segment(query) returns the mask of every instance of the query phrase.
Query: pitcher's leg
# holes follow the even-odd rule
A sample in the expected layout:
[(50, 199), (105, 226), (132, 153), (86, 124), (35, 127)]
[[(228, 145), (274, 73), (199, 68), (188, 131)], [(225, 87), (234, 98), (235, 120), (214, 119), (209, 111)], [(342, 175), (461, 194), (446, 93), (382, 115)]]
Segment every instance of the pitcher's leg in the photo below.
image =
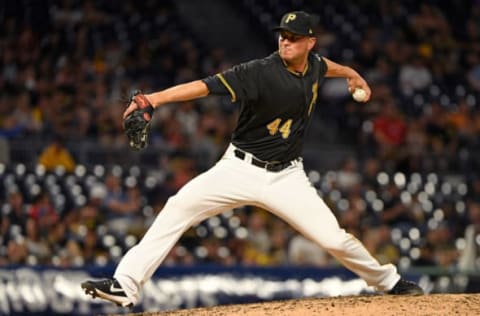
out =
[(345, 266), (366, 281), (368, 285), (376, 287), (380, 290), (390, 290), (400, 278), (395, 266), (391, 264), (381, 265), (373, 258), (360, 241), (340, 228), (337, 220), (331, 211), (311, 185), (301, 167), (297, 167), (293, 170), (287, 171), (293, 173), (284, 177), (279, 176), (277, 181), (273, 181), (266, 195), (267, 199), (263, 201), (268, 209), (278, 216), (284, 219), (301, 233), (315, 242), (321, 247), (325, 249)]
[(170, 198), (140, 242), (128, 251), (119, 263), (114, 275), (128, 296), (135, 304), (138, 300), (140, 288), (152, 275), (184, 232), (193, 225), (209, 217), (235, 207), (245, 204), (249, 194), (253, 196), (255, 187), (250, 183), (236, 181), (238, 170), (229, 165), (232, 161), (222, 161), (210, 170), (187, 183), (176, 195)]
[(114, 276), (119, 282), (129, 297), (132, 296), (138, 301), (140, 287), (148, 280), (163, 261), (175, 244), (186, 230), (196, 223), (229, 209), (236, 207), (235, 205), (221, 205), (213, 206), (208, 209), (201, 209), (193, 205), (187, 206), (180, 201), (182, 194), (178, 194), (169, 200), (163, 209), (147, 232), (144, 238), (135, 246), (128, 251), (122, 259), (116, 269)]

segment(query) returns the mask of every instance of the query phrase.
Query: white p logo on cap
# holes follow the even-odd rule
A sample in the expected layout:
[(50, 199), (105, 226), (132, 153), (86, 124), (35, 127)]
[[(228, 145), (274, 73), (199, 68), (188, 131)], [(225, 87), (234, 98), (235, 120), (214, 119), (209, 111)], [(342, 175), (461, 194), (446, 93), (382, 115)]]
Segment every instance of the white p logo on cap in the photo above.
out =
[(285, 19), (285, 23), (290, 23), (288, 22), (292, 21), (296, 19), (296, 15), (294, 14), (288, 14), (287, 18)]

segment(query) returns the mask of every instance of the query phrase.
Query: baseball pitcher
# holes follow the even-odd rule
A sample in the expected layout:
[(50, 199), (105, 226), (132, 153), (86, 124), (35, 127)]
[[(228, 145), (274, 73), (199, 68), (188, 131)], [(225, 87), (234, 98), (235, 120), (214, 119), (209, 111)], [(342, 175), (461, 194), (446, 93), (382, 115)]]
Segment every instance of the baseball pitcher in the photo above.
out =
[(138, 302), (142, 286), (152, 275), (184, 232), (193, 225), (227, 210), (245, 205), (255, 205), (267, 210), (280, 217), (305, 236), (326, 250), (346, 267), (365, 280), (367, 284), (389, 294), (423, 294), (422, 289), (414, 283), (403, 279), (392, 264), (380, 265), (357, 239), (340, 227), (332, 212), (319, 196), (305, 174), (301, 156), (305, 132), (314, 110), (320, 84), (327, 77), (341, 77), (346, 79), (350, 93), (359, 88), (365, 92), (362, 102), (369, 101), (371, 91), (364, 79), (353, 69), (336, 63), (312, 52), (316, 39), (312, 17), (303, 11), (285, 13), (278, 28), (278, 50), (266, 58), (253, 60), (206, 78), (174, 86), (165, 90), (146, 95), (136, 92), (124, 114), (124, 126), (132, 148), (143, 149), (148, 143), (148, 128), (154, 109), (162, 105), (201, 98), (210, 94), (230, 96), (233, 103), (240, 107), (240, 115), (229, 146), (221, 159), (209, 170), (192, 180), (170, 198), (140, 242), (128, 251), (119, 263), (112, 279), (85, 282), (81, 285), (87, 294), (108, 300), (122, 306), (133, 306)]

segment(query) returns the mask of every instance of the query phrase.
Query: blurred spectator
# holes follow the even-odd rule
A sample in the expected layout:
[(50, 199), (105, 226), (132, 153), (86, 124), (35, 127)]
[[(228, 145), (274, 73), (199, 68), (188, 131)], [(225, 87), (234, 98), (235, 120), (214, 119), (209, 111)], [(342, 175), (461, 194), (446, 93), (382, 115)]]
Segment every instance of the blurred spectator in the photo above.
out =
[(358, 163), (356, 159), (352, 157), (347, 157), (343, 162), (337, 172), (337, 178), (336, 183), (339, 189), (344, 190), (348, 190), (353, 187), (360, 183), (360, 175), (358, 171)]
[(40, 119), (34, 109), (31, 108), (31, 97), (26, 91), (21, 93), (14, 99), (15, 105), (14, 109), (12, 113), (12, 117), (18, 125), (22, 127), (23, 133), (28, 135), (41, 132), (42, 127)]
[(49, 229), (55, 225), (60, 219), (59, 215), (54, 208), (49, 196), (47, 192), (42, 191), (35, 197), (33, 202), (28, 210), (28, 214), (29, 218), (33, 220), (33, 222), (36, 227), (35, 229), (40, 229), (42, 235), (47, 233)]
[(399, 111), (397, 107), (393, 102), (393, 100), (385, 100), (384, 104), (381, 107), (381, 111), (373, 120), (373, 136), (377, 146), (377, 154), (380, 159), (385, 159), (389, 161), (397, 162), (403, 154), (399, 149), (399, 146), (404, 144), (407, 130), (407, 125), (402, 115)]
[(404, 160), (400, 162), (399, 169), (408, 172), (420, 172), (423, 170), (425, 157), (428, 151), (428, 137), (420, 121), (410, 120), (408, 123), (406, 132), (405, 141), (405, 155)]
[(411, 212), (410, 208), (402, 202), (401, 197), (401, 191), (395, 183), (389, 183), (386, 187), (382, 194), (381, 199), (384, 203), (384, 208), (379, 214), (382, 223), (386, 224), (391, 227), (394, 226), (405, 228), (409, 228), (409, 227), (414, 225), (415, 221), (414, 217)]
[(272, 246), (271, 240), (266, 223), (266, 218), (270, 215), (263, 211), (256, 209), (251, 214), (248, 220), (247, 228), (248, 232), (247, 243), (242, 263), (249, 265), (268, 265), (271, 260), (269, 253)]
[[(5, 264), (16, 264), (20, 265), (22, 264), (26, 264), (26, 260), (28, 255), (30, 251), (27, 248), (25, 244), (25, 240), (22, 238), (18, 238), (15, 240), (10, 240), (7, 245), (7, 254), (6, 252), (7, 258)], [(3, 259), (2, 261), (0, 257), (0, 266), (4, 260)]]
[(29, 218), (27, 222), (25, 245), (28, 250), (28, 254), (34, 256), (32, 257), (36, 259), (34, 263), (43, 264), (50, 264), (51, 254), (46, 241), (46, 235), (48, 230), (43, 229), (39, 226), (38, 222), (31, 218)]
[(349, 203), (348, 207), (349, 208), (342, 212), (338, 215), (340, 226), (344, 229), (349, 233), (357, 238), (361, 238), (362, 233), (360, 226), (362, 222), (363, 209), (359, 208), (357, 204)]
[(369, 251), (381, 264), (385, 264), (389, 262), (398, 262), (400, 255), (398, 250), (393, 244), (391, 238), (391, 231), (388, 225), (383, 225), (367, 230), (363, 239), (366, 247)]
[(473, 129), (472, 112), (465, 99), (460, 99), (454, 111), (449, 112), (446, 116), (447, 123), (451, 129), (454, 138), (457, 139), (459, 147), (465, 147), (472, 137)]
[(168, 255), (164, 262), (166, 266), (174, 266), (178, 265), (183, 266), (190, 266), (195, 264), (196, 262), (196, 258), (183, 246), (179, 244), (175, 246), (174, 246)]
[(105, 215), (108, 226), (117, 233), (123, 234), (128, 231), (137, 230), (139, 225), (142, 226), (138, 221), (137, 215), (140, 210), (141, 204), (141, 197), (138, 188), (134, 186), (130, 187), (125, 190), (122, 185), (120, 176), (110, 173), (106, 176), (105, 183), (105, 187), (106, 191), (102, 203), (106, 209), (106, 213)]
[(467, 78), (471, 88), (476, 91), (480, 91), (480, 52), (471, 52), (468, 56), (468, 64), (469, 62), (470, 69), (468, 69)]
[(7, 96), (0, 97), (0, 136), (5, 138), (10, 139), (20, 136), (24, 132), (25, 128), (21, 121), (19, 117), (14, 116), (14, 108), (10, 106), (15, 101), (13, 96)]
[(433, 80), (430, 70), (426, 67), (425, 63), (419, 55), (415, 55), (411, 57), (409, 62), (401, 67), (399, 75), (399, 80), (402, 91), (405, 95), (411, 94), (415, 91), (423, 90), (430, 86)]
[(327, 252), (311, 241), (299, 234), (296, 234), (290, 241), (288, 245), (288, 262), (293, 265), (306, 266), (314, 266), (323, 267), (328, 265), (329, 261), (329, 256)]
[(289, 231), (291, 231), (287, 225), (282, 221), (276, 219), (273, 224), (270, 230), (272, 231), (270, 238), (271, 240), (271, 247), (269, 252), (270, 260), (270, 265), (282, 265), (288, 263), (288, 247)]
[(266, 224), (266, 217), (269, 217), (269, 214), (267, 214), (263, 211), (255, 210), (257, 211), (253, 211), (248, 220), (248, 224), (247, 228), (249, 232), (248, 240), (256, 250), (262, 253), (268, 253), (271, 247), (271, 242), (270, 238)]
[(434, 257), (435, 265), (441, 267), (446, 268), (450, 268), (455, 266), (458, 258), (458, 252), (454, 245), (454, 241), (452, 237), (452, 233), (447, 223), (443, 222), (439, 223), (438, 227), (432, 229), (427, 232), (426, 241), (434, 247)]
[(372, 158), (368, 158), (364, 161), (363, 166), (361, 173), (362, 177), (362, 182), (363, 186), (367, 189), (377, 189), (378, 185), (377, 178), (378, 173), (381, 171), (381, 165), (380, 160), (374, 157), (370, 157)]
[(95, 229), (99, 225), (103, 223), (104, 211), (102, 203), (107, 193), (105, 186), (101, 184), (94, 184), (90, 190), (89, 194), (89, 198), (86, 204), (78, 209), (78, 221), (81, 225), (85, 225), (88, 229)]
[(40, 154), (38, 158), (38, 164), (42, 165), (49, 171), (54, 171), (58, 167), (63, 167), (68, 173), (73, 172), (75, 165), (75, 161), (69, 151), (65, 146), (62, 137), (56, 136), (53, 140)]
[(3, 236), (7, 237), (7, 235), (11, 229), (18, 229), (17, 233), (24, 235), (26, 234), (26, 224), (28, 217), (28, 212), (27, 207), (24, 203), (23, 197), (20, 191), (13, 191), (8, 194), (7, 201), (7, 208), (3, 208), (1, 219), (0, 233), (2, 237)]
[(84, 260), (85, 264), (93, 264), (97, 263), (96, 261), (97, 257), (101, 256), (104, 252), (100, 246), (99, 236), (97, 235), (96, 231), (92, 229), (88, 229), (85, 235), (79, 242), (79, 246), (81, 250), (80, 256)]
[(72, 255), (68, 253), (67, 246), (68, 242), (69, 242), (65, 223), (63, 221), (59, 221), (49, 229), (48, 233), (45, 239), (45, 241), (49, 250), (49, 254), (52, 256), (62, 257), (61, 266), (66, 267), (73, 266), (73, 260)]
[(429, 140), (429, 151), (435, 153), (442, 155), (448, 147), (452, 140), (451, 131), (448, 127), (447, 120), (447, 113), (437, 101), (432, 101), (425, 109), (425, 113), (423, 119), (425, 126), (425, 132), (427, 133)]
[(435, 258), (434, 248), (431, 244), (427, 242), (419, 248), (420, 252), (419, 256), (417, 259), (413, 260), (412, 266), (423, 267), (432, 267), (436, 265)]
[(106, 177), (105, 182), (105, 192), (103, 195), (100, 188), (95, 188), (98, 190), (98, 194), (95, 190), (92, 190), (92, 197), (95, 198), (104, 195), (103, 200), (103, 205), (107, 208), (111, 215), (120, 214), (128, 214), (137, 211), (139, 204), (138, 200), (131, 199), (125, 191), (122, 185), (121, 181), (121, 177), (110, 172)]
[(421, 38), (425, 38), (431, 35), (435, 31), (440, 31), (450, 28), (444, 14), (439, 8), (434, 5), (427, 3), (421, 3), (420, 6), (420, 11), (413, 15), (411, 21), (412, 26), (415, 30), (417, 32), (417, 36)]
[(468, 206), (468, 216), (470, 224), (465, 228), (464, 236), (465, 240), (465, 246), (461, 252), (460, 257), (458, 263), (458, 268), (462, 271), (470, 272), (475, 271), (480, 269), (480, 256), (478, 238), (480, 234), (480, 204), (476, 202), (471, 202)]
[(472, 175), (471, 183), (469, 192), (468, 193), (468, 199), (473, 202), (480, 203), (480, 176), (478, 175)]
[(4, 137), (0, 137), (0, 163), (7, 165), (10, 163), (10, 146), (8, 140)]
[(179, 153), (173, 157), (169, 162), (169, 166), (171, 171), (172, 177), (172, 183), (174, 191), (176, 192), (196, 175), (195, 168), (195, 161), (190, 157), (182, 153)]
[(212, 236), (212, 237), (202, 240), (201, 246), (197, 248), (197, 255), (202, 263), (212, 264), (213, 263), (223, 264), (228, 263), (223, 259), (227, 256), (223, 256), (221, 249), (222, 249), (220, 241), (218, 238)]

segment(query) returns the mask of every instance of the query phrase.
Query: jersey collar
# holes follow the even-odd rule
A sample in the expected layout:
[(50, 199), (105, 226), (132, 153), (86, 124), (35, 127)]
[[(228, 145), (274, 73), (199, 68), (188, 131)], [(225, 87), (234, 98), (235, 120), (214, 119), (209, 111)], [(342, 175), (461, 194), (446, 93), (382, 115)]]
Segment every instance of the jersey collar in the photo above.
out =
[(309, 68), (309, 59), (307, 56), (307, 63), (305, 68), (303, 72), (297, 72), (290, 69), (289, 69), (287, 64), (283, 58), (281, 58), (279, 53), (277, 52), (280, 59), (285, 67), (287, 71), (299, 77), (304, 77), (307, 72)]

